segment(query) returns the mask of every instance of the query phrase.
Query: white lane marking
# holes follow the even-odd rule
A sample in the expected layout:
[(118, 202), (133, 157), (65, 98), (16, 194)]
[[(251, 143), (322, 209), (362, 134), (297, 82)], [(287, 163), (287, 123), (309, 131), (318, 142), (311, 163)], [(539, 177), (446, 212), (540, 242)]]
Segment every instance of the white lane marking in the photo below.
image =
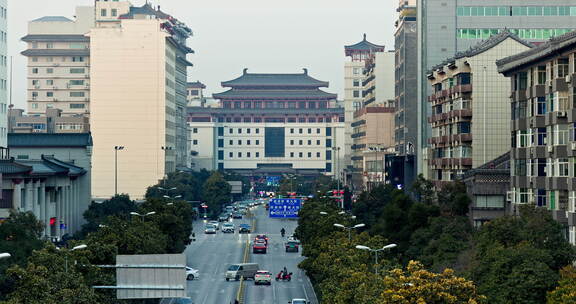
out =
[(277, 284), (274, 284), (273, 289), (273, 299), (274, 303), (277, 303), (276, 288)]

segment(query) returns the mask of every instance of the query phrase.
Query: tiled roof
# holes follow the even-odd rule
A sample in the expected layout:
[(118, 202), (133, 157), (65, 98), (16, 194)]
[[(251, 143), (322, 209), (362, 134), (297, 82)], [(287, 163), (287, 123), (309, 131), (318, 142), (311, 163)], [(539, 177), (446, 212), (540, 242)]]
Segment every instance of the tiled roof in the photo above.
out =
[(25, 56), (90, 56), (90, 49), (29, 49), (20, 53)]
[(204, 84), (199, 81), (195, 81), (197, 82), (188, 82), (187, 84), (187, 88), (199, 88), (204, 89), (207, 87)]
[(47, 156), (45, 155), (41, 158), (46, 161), (57, 166), (58, 166), (66, 168), (68, 171), (69, 175), (76, 176), (84, 175), (87, 171), (85, 169), (57, 159), (52, 156)]
[(18, 163), (28, 166), (32, 167), (31, 175), (50, 175), (63, 174), (67, 174), (69, 170), (67, 168), (42, 160), (18, 160)]
[(32, 167), (17, 163), (12, 159), (6, 160), (7, 159), (3, 159), (1, 160), (0, 161), (0, 173), (5, 174), (24, 174), (32, 171)]
[(563, 35), (552, 38), (545, 43), (539, 45), (531, 49), (518, 54), (501, 59), (496, 62), (499, 72), (506, 74), (506, 73), (521, 67), (531, 62), (536, 61), (559, 51), (565, 48), (572, 48), (576, 47), (576, 30)]
[(295, 86), (314, 87), (318, 88), (321, 87), (328, 87), (329, 83), (315, 79), (309, 76), (307, 69), (304, 69), (304, 73), (296, 74), (264, 74), (248, 73), (245, 68), (242, 76), (230, 81), (222, 82), (222, 87), (235, 87), (248, 86), (252, 87), (256, 86), (269, 87), (279, 87)]
[(491, 49), (507, 39), (510, 38), (530, 48), (534, 48), (536, 46), (528, 41), (523, 40), (513, 33), (505, 29), (499, 33), (495, 35), (493, 35), (489, 38), (478, 43), (465, 51), (456, 53), (454, 57), (446, 59), (444, 62), (433, 67), (430, 71), (433, 71), (449, 64), (455, 62), (456, 59), (473, 57), (486, 51)]
[(89, 42), (90, 38), (83, 35), (72, 35), (56, 34), (54, 35), (27, 35), (21, 38), (22, 41), (29, 42), (52, 42), (50, 41), (59, 42)]
[(218, 99), (232, 98), (237, 99), (337, 99), (337, 94), (328, 93), (318, 89), (310, 90), (245, 90), (231, 89), (222, 93), (213, 94), (213, 98)]
[(356, 51), (363, 51), (378, 52), (382, 52), (385, 50), (385, 46), (381, 45), (377, 45), (370, 42), (366, 40), (366, 34), (364, 34), (363, 39), (362, 41), (353, 45), (349, 45), (345, 46), (346, 55), (349, 56), (351, 52)]
[(45, 16), (34, 20), (31, 21), (33, 22), (73, 22), (72, 20), (63, 16)]
[(8, 133), (8, 146), (17, 148), (18, 147), (83, 147), (92, 146), (92, 138), (90, 133), (74, 133), (70, 134), (54, 133)]
[(510, 176), (510, 151), (476, 168), (469, 170), (464, 174), (463, 179), (467, 179), (479, 175), (499, 175)]

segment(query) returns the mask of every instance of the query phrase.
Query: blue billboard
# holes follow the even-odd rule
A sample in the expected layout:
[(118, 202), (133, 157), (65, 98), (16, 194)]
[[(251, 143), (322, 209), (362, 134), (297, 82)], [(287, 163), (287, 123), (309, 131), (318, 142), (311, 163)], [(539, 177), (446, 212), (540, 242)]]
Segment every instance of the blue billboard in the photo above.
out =
[(302, 199), (271, 199), (269, 202), (269, 218), (298, 218), (298, 213), (301, 207)]

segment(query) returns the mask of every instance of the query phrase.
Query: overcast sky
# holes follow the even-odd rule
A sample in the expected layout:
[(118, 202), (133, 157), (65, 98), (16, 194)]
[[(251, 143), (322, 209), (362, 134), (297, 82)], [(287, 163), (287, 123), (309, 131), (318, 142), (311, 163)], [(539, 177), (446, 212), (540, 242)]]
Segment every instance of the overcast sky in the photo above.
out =
[[(362, 40), (363, 33), (367, 33), (369, 42), (385, 45), (387, 50), (393, 49), (393, 40), (396, 1), (384, 0), (368, 0), (360, 1), (338, 0), (152, 0), (153, 5), (160, 4), (163, 11), (186, 23), (195, 32), (188, 45), (196, 52), (188, 57), (195, 64), (188, 72), (190, 81), (199, 80), (206, 84), (209, 93), (222, 91), (220, 82), (232, 79), (240, 75), (245, 67), (251, 72), (294, 73), (302, 72), (302, 68), (308, 68), (311, 75), (321, 80), (331, 82), (328, 91), (343, 95), (343, 85), (344, 45), (353, 44)], [(26, 108), (26, 62), (20, 53), (27, 46), (19, 40), (27, 33), (27, 22), (43, 16), (58, 15), (72, 18), (75, 5), (92, 5), (94, 0), (9, 0), (9, 51), (14, 59), (14, 72), (13, 99), (16, 107)], [(133, 0), (132, 4), (141, 6), (146, 0)]]

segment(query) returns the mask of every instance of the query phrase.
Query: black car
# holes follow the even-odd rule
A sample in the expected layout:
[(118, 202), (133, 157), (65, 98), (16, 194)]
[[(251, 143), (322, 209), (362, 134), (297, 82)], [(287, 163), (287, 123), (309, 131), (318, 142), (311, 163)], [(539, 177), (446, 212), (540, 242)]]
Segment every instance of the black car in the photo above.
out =
[(239, 233), (251, 233), (251, 229), (250, 225), (246, 224), (240, 224), (239, 227)]
[(235, 219), (242, 219), (243, 217), (243, 215), (241, 213), (237, 212), (235, 213), (234, 213), (232, 217)]
[(299, 252), (299, 243), (295, 241), (289, 241), (285, 243), (285, 248), (286, 252)]

